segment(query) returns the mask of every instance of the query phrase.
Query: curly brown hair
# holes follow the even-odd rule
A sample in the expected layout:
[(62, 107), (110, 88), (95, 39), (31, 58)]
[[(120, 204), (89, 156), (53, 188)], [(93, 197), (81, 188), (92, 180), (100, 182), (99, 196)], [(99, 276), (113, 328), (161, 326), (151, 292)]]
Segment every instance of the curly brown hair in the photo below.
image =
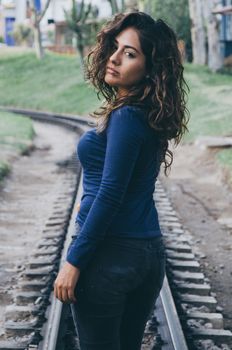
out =
[[(160, 162), (164, 164), (164, 171), (166, 176), (173, 160), (173, 154), (168, 148), (170, 140), (174, 140), (174, 146), (179, 143), (183, 135), (187, 130), (187, 123), (189, 119), (189, 114), (186, 104), (188, 86), (183, 76), (184, 69), (175, 33), (162, 19), (155, 20), (150, 16), (142, 12), (132, 12), (126, 14), (120, 13), (115, 15), (114, 18), (106, 23), (97, 35), (97, 42), (94, 48), (88, 53), (85, 65), (85, 78), (93, 84), (97, 91), (98, 99), (102, 94), (105, 99), (99, 110), (91, 114), (93, 117), (97, 118), (97, 132), (100, 133), (106, 128), (110, 113), (115, 109), (124, 105), (132, 105), (141, 107), (146, 109), (147, 113), (148, 122), (151, 127), (155, 129), (159, 138), (162, 152)], [(111, 86), (104, 81), (108, 59), (112, 55), (114, 39), (120, 32), (129, 27), (134, 28), (138, 35), (142, 51), (146, 58), (146, 70), (149, 76), (130, 88), (128, 96), (117, 96), (117, 87)]]

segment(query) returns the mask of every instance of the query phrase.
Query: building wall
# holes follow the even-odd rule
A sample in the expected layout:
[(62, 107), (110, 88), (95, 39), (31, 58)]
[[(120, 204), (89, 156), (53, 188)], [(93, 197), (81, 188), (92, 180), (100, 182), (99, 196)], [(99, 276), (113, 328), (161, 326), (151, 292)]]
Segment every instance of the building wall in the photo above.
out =
[(9, 32), (14, 29), (15, 24), (22, 23), (26, 18), (26, 0), (2, 0), (1, 2), (1, 6), (0, 27), (0, 35), (4, 37), (6, 43), (10, 45), (14, 45), (14, 40), (10, 37), (8, 32)]
[[(15, 18), (14, 24), (23, 23), (26, 19), (26, 0), (1, 0), (0, 15), (0, 36), (5, 36), (6, 32), (6, 18)], [(64, 13), (64, 9), (69, 10), (72, 5), (72, 0), (51, 0), (49, 7), (41, 23), (41, 28), (42, 32), (46, 33), (47, 31), (52, 29), (52, 25), (48, 26), (48, 19), (52, 19), (56, 22), (64, 21), (65, 18)], [(111, 8), (109, 2), (106, 0), (85, 0), (85, 4), (89, 2), (93, 4), (98, 6), (99, 10), (99, 18), (106, 18), (111, 16)], [(42, 9), (43, 9), (46, 2), (46, 0), (40, 0)]]

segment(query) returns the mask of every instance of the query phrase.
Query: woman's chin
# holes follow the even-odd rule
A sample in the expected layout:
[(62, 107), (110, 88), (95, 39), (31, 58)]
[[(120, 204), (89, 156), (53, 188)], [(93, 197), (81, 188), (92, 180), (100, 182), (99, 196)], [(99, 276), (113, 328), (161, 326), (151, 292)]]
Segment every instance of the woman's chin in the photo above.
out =
[(117, 83), (115, 78), (111, 76), (106, 75), (104, 81), (105, 79), (105, 81), (108, 85), (113, 86), (118, 85), (115, 83)]

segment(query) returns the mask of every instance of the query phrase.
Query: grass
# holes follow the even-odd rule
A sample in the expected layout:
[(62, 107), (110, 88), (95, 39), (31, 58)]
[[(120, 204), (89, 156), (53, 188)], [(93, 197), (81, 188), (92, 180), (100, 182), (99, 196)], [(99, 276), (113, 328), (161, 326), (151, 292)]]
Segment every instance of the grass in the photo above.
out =
[[(32, 51), (0, 55), (0, 97), (1, 105), (29, 108), (40, 110), (86, 115), (95, 110), (100, 104), (100, 103), (93, 88), (84, 81), (80, 66), (77, 58), (72, 56), (64, 56), (48, 52), (43, 61), (38, 61)], [(193, 141), (200, 136), (210, 135), (215, 136), (220, 135), (232, 135), (232, 101), (231, 97), (232, 93), (232, 75), (219, 73), (215, 74), (211, 73), (208, 68), (195, 65), (185, 64), (185, 77), (190, 89), (188, 105), (191, 115), (188, 126), (190, 131), (184, 138), (185, 142)], [(223, 156), (219, 151), (218, 156), (221, 163), (230, 164), (230, 156), (228, 151)]]
[(217, 153), (217, 160), (219, 163), (221, 165), (227, 168), (229, 171), (231, 175), (230, 178), (230, 182), (232, 186), (232, 152), (231, 148), (227, 148), (229, 149), (225, 149)]
[(34, 131), (31, 119), (29, 118), (18, 115), (12, 113), (4, 112), (0, 111), (0, 154), (1, 158), (0, 163), (0, 181), (9, 173), (10, 169), (10, 165), (8, 162), (9, 155), (16, 154), (21, 154), (25, 152), (29, 147), (34, 136)]
[(48, 52), (42, 61), (37, 60), (34, 53), (19, 53), (12, 55), (4, 55), (0, 56), (0, 97), (1, 105), (20, 107), (42, 110), (52, 111), (62, 113), (69, 113), (85, 115), (94, 110), (99, 104), (96, 94), (93, 89), (84, 81), (77, 58), (72, 56), (63, 56)]
[(198, 137), (208, 135), (206, 136), (232, 135), (232, 125), (231, 121), (232, 115), (232, 101), (231, 97), (232, 91), (232, 76), (218, 73), (216, 74), (211, 73), (207, 67), (205, 67), (194, 65), (186, 64), (185, 69), (185, 77), (190, 89), (188, 107), (191, 115), (189, 124), (188, 125), (190, 131), (185, 138), (186, 141), (193, 141)]
[(0, 161), (0, 183), (1, 183), (4, 177), (7, 176), (10, 171), (10, 167), (9, 163)]
[[(188, 106), (191, 115), (189, 124), (188, 125), (190, 131), (185, 137), (185, 141), (193, 141), (200, 136), (232, 136), (232, 75), (228, 75), (220, 73), (215, 74), (211, 73), (207, 67), (187, 64), (185, 67), (185, 74), (186, 80), (190, 88)], [(217, 152), (217, 161), (231, 172), (231, 180), (232, 178), (232, 152), (230, 148)]]

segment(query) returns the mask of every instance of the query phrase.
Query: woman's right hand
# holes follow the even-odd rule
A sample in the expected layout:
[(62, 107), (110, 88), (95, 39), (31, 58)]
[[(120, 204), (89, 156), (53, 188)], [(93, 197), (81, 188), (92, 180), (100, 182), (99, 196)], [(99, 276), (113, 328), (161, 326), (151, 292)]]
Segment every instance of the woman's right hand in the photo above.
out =
[(79, 212), (80, 208), (80, 201), (77, 205), (77, 212)]

